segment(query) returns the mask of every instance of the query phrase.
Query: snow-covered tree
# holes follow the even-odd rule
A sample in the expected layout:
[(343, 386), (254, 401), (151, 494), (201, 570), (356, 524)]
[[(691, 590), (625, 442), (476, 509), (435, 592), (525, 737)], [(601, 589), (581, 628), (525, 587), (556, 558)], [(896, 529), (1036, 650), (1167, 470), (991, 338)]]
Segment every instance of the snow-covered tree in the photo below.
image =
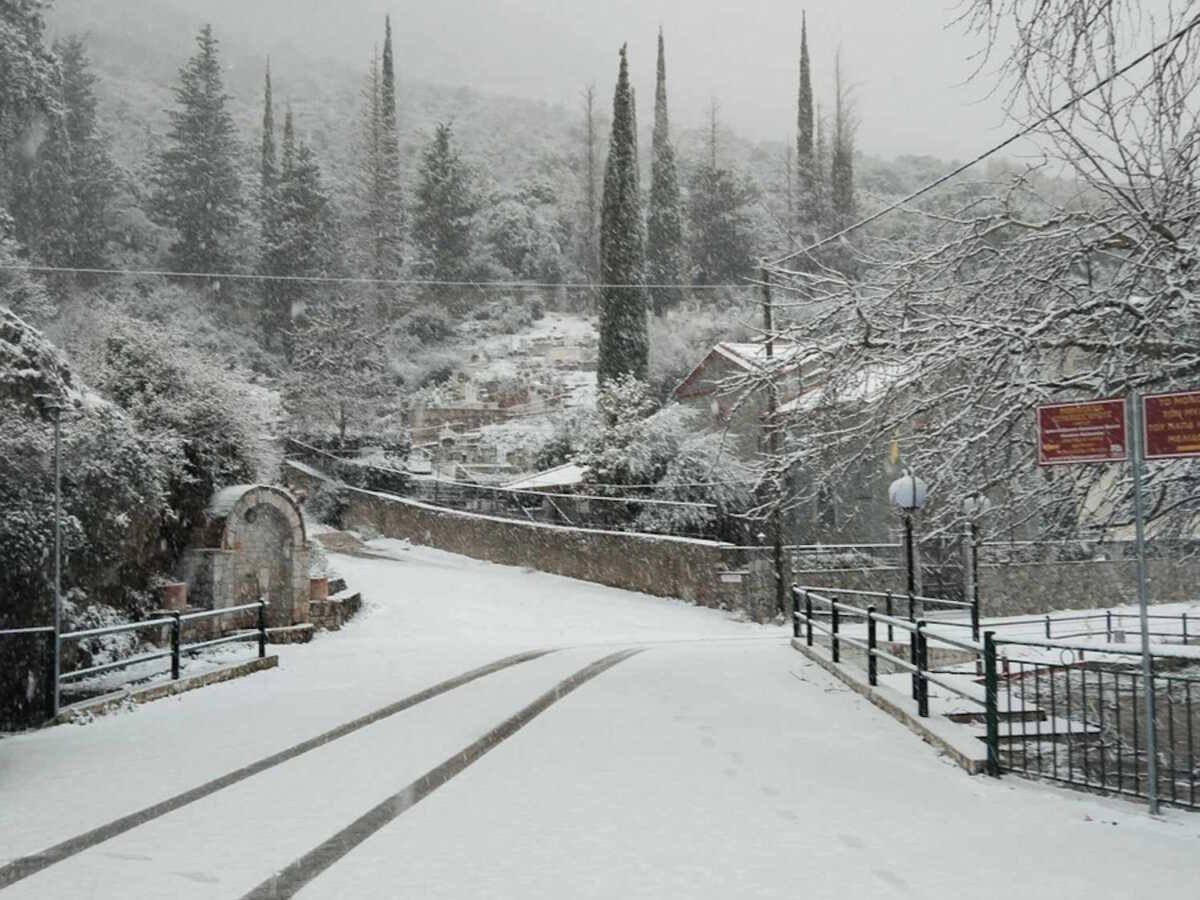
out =
[(689, 182), (687, 210), (689, 256), (692, 264), (691, 281), (699, 285), (739, 284), (754, 272), (756, 250), (756, 237), (748, 206), (757, 198), (757, 189), (751, 181), (740, 177), (728, 169), (705, 162), (695, 170)]
[[(981, 492), (993, 501), (989, 525), (1008, 534), (1071, 536), (1130, 523), (1130, 482), (1124, 465), (1037, 469), (1032, 407), (1041, 402), (1119, 396), (1131, 391), (1194, 388), (1200, 380), (1200, 308), (1196, 209), (1200, 207), (1200, 126), (1195, 111), (1200, 92), (1200, 46), (1192, 36), (1171, 42), (1149, 62), (1092, 91), (1120, 65), (1190, 22), (1194, 9), (1154, 20), (1136, 4), (1111, 4), (1096, 0), (1053, 0), (1037, 4), (980, 1), (969, 4), (975, 26), (993, 37), (1007, 19), (1016, 19), (1017, 47), (998, 62), (1012, 80), (1012, 112), (1030, 124), (1045, 167), (995, 169), (965, 195), (952, 188), (922, 200), (924, 227), (874, 238), (855, 281), (827, 268), (802, 274), (800, 265), (783, 265), (776, 273), (802, 296), (812, 317), (788, 330), (823, 375), (811, 399), (792, 424), (791, 464), (821, 474), (810, 483), (844, 483), (881, 466), (894, 440), (901, 460), (931, 484), (933, 527), (956, 527), (962, 497)], [(1200, 472), (1193, 461), (1149, 466), (1149, 507), (1157, 535), (1195, 534)]]
[(600, 238), (601, 275), (600, 336), (598, 376), (602, 384), (626, 374), (645, 381), (648, 367), (647, 299), (644, 287), (644, 234), (637, 167), (636, 126), (629, 77), (626, 46), (622, 46), (613, 106), (613, 119), (604, 185)]
[(313, 433), (334, 431), (343, 443), (349, 433), (361, 430), (371, 422), (371, 413), (388, 387), (378, 325), (368, 312), (363, 297), (326, 290), (307, 303), (303, 312), (296, 318), (293, 368), (284, 387), (284, 404), (291, 417), (293, 430)]
[(9, 0), (0, 5), (0, 130), (0, 206), (6, 206), (9, 201), (9, 177), (20, 155), (26, 155), (28, 146), (35, 145), (40, 123), (58, 114), (60, 77), (56, 57), (45, 47), (45, 0)]
[(438, 281), (463, 280), (468, 274), (472, 249), (472, 224), (478, 205), (471, 174), (454, 143), (452, 127), (446, 123), (439, 123), (431, 141), (423, 153), (414, 195), (412, 235), (418, 257), (417, 266), (422, 278)]
[(684, 269), (680, 189), (674, 149), (670, 136), (667, 93), (664, 38), (660, 28), (658, 39), (657, 85), (652, 150), (651, 185), (648, 203), (646, 234), (646, 273), (653, 310), (659, 314), (680, 302), (683, 296), (681, 289), (666, 286), (682, 284)]
[(806, 16), (802, 14), (801, 48), (800, 52), (796, 150), (797, 196), (797, 223), (803, 234), (811, 235), (821, 231), (822, 212), (818, 198), (822, 173), (818, 170), (816, 157), (814, 100), (811, 76), (811, 63), (808, 45)]
[(177, 106), (168, 112), (170, 123), (166, 146), (157, 161), (152, 211), (159, 222), (177, 232), (171, 248), (175, 265), (186, 272), (227, 272), (238, 255), (234, 242), (239, 227), (241, 208), (241, 186), (238, 171), (236, 134), (223, 81), (217, 41), (210, 25), (205, 25), (196, 39), (197, 51), (181, 69), (178, 83), (173, 89)]
[(310, 298), (322, 294), (321, 284), (303, 279), (333, 276), (339, 273), (340, 247), (337, 223), (323, 182), (319, 165), (310, 147), (296, 137), (291, 109), (286, 112), (281, 159), (276, 184), (271, 194), (269, 227), (264, 230), (262, 269), (280, 280), (270, 282), (269, 305), (265, 310), (264, 327), (269, 341), (291, 355), (294, 312)]

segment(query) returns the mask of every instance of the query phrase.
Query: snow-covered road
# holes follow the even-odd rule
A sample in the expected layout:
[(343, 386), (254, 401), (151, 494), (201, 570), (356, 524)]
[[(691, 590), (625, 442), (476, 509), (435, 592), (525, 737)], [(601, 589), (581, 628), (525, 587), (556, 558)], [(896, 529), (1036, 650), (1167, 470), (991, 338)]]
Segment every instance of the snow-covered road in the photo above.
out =
[[(1023, 782), (968, 777), (900, 726), (791, 650), (781, 629), (732, 621), (723, 613), (379, 540), (379, 558), (335, 557), (335, 564), (367, 598), (367, 612), (348, 627), (305, 647), (283, 647), (280, 668), (82, 725), (67, 726), (0, 740), (0, 886), (0, 898), (154, 898), (327, 897), (1005, 897), (1192, 896), (1200, 879), (1200, 817), (1175, 812), (1153, 821), (1138, 807)], [(498, 659), (504, 665), (400, 709), (384, 707)], [(381, 709), (389, 714), (300, 752), (286, 750)], [(58, 861), (14, 882), (12, 872), (51, 847)], [(103, 835), (74, 839), (141, 810), (146, 814)], [(554, 651), (514, 661), (511, 655), (535, 650)]]

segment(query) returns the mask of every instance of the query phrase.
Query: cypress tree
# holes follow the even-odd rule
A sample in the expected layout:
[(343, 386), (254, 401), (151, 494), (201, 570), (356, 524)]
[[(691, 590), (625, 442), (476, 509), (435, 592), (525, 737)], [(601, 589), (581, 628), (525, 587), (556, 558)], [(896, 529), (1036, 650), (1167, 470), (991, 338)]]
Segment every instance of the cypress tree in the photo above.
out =
[(612, 131), (605, 175), (601, 220), (601, 272), (600, 335), (598, 377), (601, 384), (629, 375), (645, 381), (648, 370), (648, 341), (647, 300), (644, 286), (644, 241), (637, 174), (636, 128), (629, 79), (626, 45), (621, 47), (617, 82), (614, 94)]
[(646, 265), (652, 308), (658, 315), (679, 302), (681, 295), (679, 290), (661, 286), (683, 283), (682, 234), (680, 190), (674, 150), (670, 137), (666, 82), (664, 38), (660, 28), (658, 40), (657, 80), (654, 129), (652, 140), (652, 168), (647, 220)]
[(278, 163), (275, 140), (273, 110), (272, 86), (269, 60), (268, 59), (265, 76), (260, 168), (260, 184), (261, 198), (264, 205), (268, 202), (276, 184)]
[(171, 248), (175, 265), (186, 272), (222, 272), (232, 265), (232, 241), (238, 228), (241, 208), (241, 188), (236, 165), (237, 151), (233, 121), (227, 107), (229, 99), (224, 90), (216, 39), (209, 24), (197, 36), (197, 52), (180, 71), (179, 82), (174, 91), (178, 107), (169, 113), (168, 143), (157, 162), (151, 212), (159, 223), (174, 229), (178, 235)]
[(812, 232), (818, 230), (820, 221), (817, 197), (819, 190), (815, 163), (814, 130), (814, 109), (810, 58), (807, 40), (806, 15), (802, 20), (797, 127), (797, 223), (802, 230)]
[[(376, 238), (376, 278), (393, 279), (400, 275), (403, 259), (404, 204), (403, 199), (401, 161), (399, 145), (396, 82), (392, 33), (389, 15), (385, 19), (385, 38), (382, 60), (382, 75), (380, 89), (379, 164), (377, 192), (379, 231)], [(385, 317), (391, 318), (394, 314), (394, 289), (384, 289), (379, 297)]]
[(839, 53), (836, 60), (835, 72), (836, 102), (831, 167), (831, 206), (835, 226), (841, 228), (850, 223), (855, 214), (855, 199), (853, 178), (854, 128), (848, 92), (843, 83)]

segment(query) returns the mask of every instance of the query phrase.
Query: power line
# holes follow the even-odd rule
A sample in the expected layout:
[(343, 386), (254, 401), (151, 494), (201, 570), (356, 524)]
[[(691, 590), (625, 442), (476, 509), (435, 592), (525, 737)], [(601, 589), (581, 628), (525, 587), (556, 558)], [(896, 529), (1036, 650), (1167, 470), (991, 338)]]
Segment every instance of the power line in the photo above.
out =
[(264, 282), (292, 282), (318, 284), (338, 284), (370, 286), (470, 288), (480, 289), (579, 290), (624, 289), (666, 289), (707, 291), (749, 288), (748, 283), (701, 285), (673, 283), (620, 284), (572, 282), (498, 281), (459, 281), (428, 279), (385, 279), (365, 277), (330, 276), (273, 275), (258, 273), (222, 273), (142, 269), (123, 269), (53, 266), (26, 264), (0, 264), (0, 271), (19, 271), (41, 274), (105, 275), (114, 276), (180, 278)]
[(1099, 81), (1087, 90), (1074, 96), (1056, 108), (1003, 141), (934, 181), (845, 228), (804, 248), (795, 251), (768, 264), (771, 268), (781, 266), (799, 257), (805, 256), (862, 228), (944, 184), (991, 156), (1026, 136), (1153, 56), (1170, 45), (1179, 42), (1200, 24), (1199, 14), (1186, 25), (1166, 39)]

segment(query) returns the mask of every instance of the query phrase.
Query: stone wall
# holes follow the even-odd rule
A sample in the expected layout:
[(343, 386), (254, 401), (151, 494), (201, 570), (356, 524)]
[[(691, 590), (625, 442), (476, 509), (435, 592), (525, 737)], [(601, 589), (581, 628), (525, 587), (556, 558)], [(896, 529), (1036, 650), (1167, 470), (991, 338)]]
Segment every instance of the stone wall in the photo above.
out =
[[(1039, 613), (1065, 609), (1086, 609), (1137, 604), (1137, 565), (1135, 560), (1103, 561), (1005, 564), (1001, 565), (981, 565), (979, 573), (981, 610), (984, 616), (1003, 616)], [(1200, 602), (1200, 560), (1178, 560), (1151, 559), (1148, 568), (1148, 590), (1150, 603)]]
[[(343, 528), (374, 531), (382, 535), (504, 565), (524, 566), (551, 573), (659, 596), (676, 598), (703, 606), (744, 611), (749, 617), (762, 621), (774, 616), (769, 558), (763, 554), (748, 555), (745, 550), (727, 544), (679, 538), (551, 526), (434, 507), (406, 499), (345, 487), (347, 507), (342, 517)], [(290, 485), (303, 488), (311, 495), (324, 480), (309, 467), (284, 463), (284, 477)]]

